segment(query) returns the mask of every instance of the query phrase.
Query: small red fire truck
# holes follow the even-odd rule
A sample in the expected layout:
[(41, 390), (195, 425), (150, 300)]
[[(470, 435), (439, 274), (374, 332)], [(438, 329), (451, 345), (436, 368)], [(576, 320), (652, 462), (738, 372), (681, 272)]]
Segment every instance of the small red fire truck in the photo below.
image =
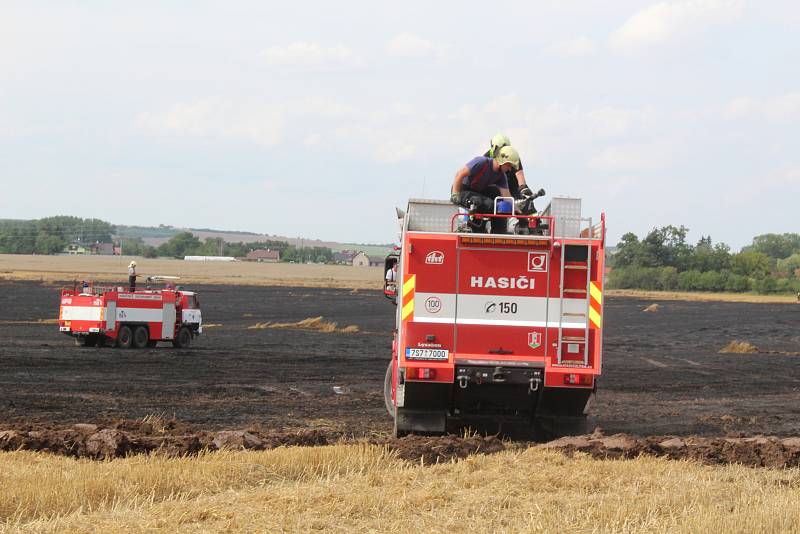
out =
[[(529, 216), (530, 235), (469, 233), (458, 227), (459, 219), (467, 217), (446, 201), (410, 199), (403, 223), (400, 253), (387, 256), (387, 268), (398, 262), (395, 299), (397, 310), (393, 356), (387, 371), (384, 391), (387, 409), (394, 419), (394, 434), (454, 432), (464, 428), (544, 439), (560, 435), (585, 433), (587, 412), (601, 371), (605, 216), (596, 224), (580, 215), (580, 199), (556, 197), (541, 215)], [(385, 292), (393, 293), (387, 282)]]
[(194, 337), (202, 333), (202, 321), (200, 304), (196, 293), (175, 288), (127, 290), (121, 287), (100, 287), (84, 284), (85, 286), (61, 290), (59, 321), (60, 331), (77, 339), (87, 346), (116, 346), (122, 348), (133, 348), (155, 347), (158, 342), (170, 342), (177, 348), (187, 348)]

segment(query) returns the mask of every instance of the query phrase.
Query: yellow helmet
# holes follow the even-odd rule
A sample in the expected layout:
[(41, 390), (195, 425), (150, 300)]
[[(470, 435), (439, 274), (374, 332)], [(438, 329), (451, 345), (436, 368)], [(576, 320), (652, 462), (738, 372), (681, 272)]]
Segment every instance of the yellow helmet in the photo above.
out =
[(510, 139), (505, 135), (501, 133), (498, 133), (491, 138), (490, 143), (490, 156), (495, 157), (498, 151), (503, 147), (510, 145)]
[(518, 170), (520, 166), (520, 158), (519, 154), (516, 149), (510, 146), (503, 146), (495, 156), (495, 158), (500, 165), (507, 163), (511, 163), (514, 169)]

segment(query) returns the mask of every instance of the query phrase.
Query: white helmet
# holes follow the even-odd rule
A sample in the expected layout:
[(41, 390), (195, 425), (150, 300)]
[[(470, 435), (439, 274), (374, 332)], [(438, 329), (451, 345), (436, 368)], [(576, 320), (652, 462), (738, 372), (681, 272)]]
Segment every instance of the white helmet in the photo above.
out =
[(496, 157), (500, 149), (511, 144), (509, 139), (505, 134), (499, 133), (493, 136), (490, 141), (490, 157)]
[(520, 166), (520, 157), (516, 149), (510, 146), (506, 146), (501, 148), (495, 157), (499, 164), (511, 163), (512, 167), (516, 170), (519, 170)]

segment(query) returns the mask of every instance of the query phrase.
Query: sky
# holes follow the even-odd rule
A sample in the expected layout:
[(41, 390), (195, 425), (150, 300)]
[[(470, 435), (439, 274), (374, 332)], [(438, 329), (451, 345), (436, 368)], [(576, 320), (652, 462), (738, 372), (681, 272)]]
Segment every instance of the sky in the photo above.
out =
[(216, 228), (349, 242), (388, 243), (398, 238), (394, 209), (417, 197), (447, 199), (455, 171), (485, 150), (492, 135), (505, 132), (522, 155), (528, 183), (549, 193), (536, 204), (541, 210), (553, 195), (583, 198), (583, 216), (597, 218), (605, 211), (611, 245), (629, 230), (641, 236), (657, 225), (687, 225), (693, 242), (706, 234), (737, 249), (762, 232), (798, 232), (800, 181), (800, 3), (792, 1), (700, 0), (544, 0), (495, 4), (468, 2), (358, 2), (168, 1), (150, 2), (0, 0), (0, 218), (30, 219), (62, 214), (98, 218), (118, 224)]

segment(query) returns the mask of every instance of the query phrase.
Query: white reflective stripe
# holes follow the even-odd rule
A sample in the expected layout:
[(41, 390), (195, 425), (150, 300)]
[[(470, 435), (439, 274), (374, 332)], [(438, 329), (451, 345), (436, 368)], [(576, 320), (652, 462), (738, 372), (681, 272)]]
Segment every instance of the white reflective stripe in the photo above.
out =
[(558, 298), (491, 295), (459, 294), (457, 298), (457, 324), (506, 324), (524, 326), (559, 327), (559, 321), (563, 321), (560, 325), (565, 328), (585, 328), (586, 322), (587, 302), (585, 298), (575, 299), (565, 298), (560, 301)]
[(101, 320), (103, 307), (85, 306), (62, 306), (61, 316), (61, 320), (82, 321), (97, 321)]
[(141, 308), (117, 308), (117, 321), (122, 322), (149, 322), (162, 323), (163, 313), (162, 308), (149, 309)]
[[(456, 324), (473, 325), (515, 326), (526, 327), (540, 327), (557, 328), (559, 324), (558, 322), (533, 321), (515, 320), (502, 320), (480, 319), (458, 319)], [(585, 328), (585, 323), (564, 322), (560, 325), (565, 328)]]
[(419, 316), (414, 315), (413, 322), (428, 323), (444, 323), (455, 324), (455, 317), (441, 317)]
[[(528, 327), (538, 327), (557, 328), (560, 324), (556, 322), (512, 320), (467, 319), (442, 318), (420, 317), (415, 317), (413, 322), (424, 323), (443, 323), (469, 325), (498, 325)], [(585, 328), (585, 323), (569, 322), (565, 322), (560, 325), (564, 328)]]
[[(414, 315), (413, 322), (426, 323), (476, 325), (502, 325), (526, 327), (569, 328), (581, 329), (586, 327), (586, 318), (587, 302), (586, 298), (574, 299), (565, 298), (562, 303), (556, 298), (497, 295), (486, 295), (439, 293), (435, 294), (417, 292), (415, 296)], [(436, 298), (437, 307), (426, 311), (426, 304), (429, 298)], [(503, 313), (503, 306), (507, 311), (512, 303), (515, 311)], [(560, 311), (564, 314), (559, 324)], [(453, 317), (455, 311), (458, 317)]]

